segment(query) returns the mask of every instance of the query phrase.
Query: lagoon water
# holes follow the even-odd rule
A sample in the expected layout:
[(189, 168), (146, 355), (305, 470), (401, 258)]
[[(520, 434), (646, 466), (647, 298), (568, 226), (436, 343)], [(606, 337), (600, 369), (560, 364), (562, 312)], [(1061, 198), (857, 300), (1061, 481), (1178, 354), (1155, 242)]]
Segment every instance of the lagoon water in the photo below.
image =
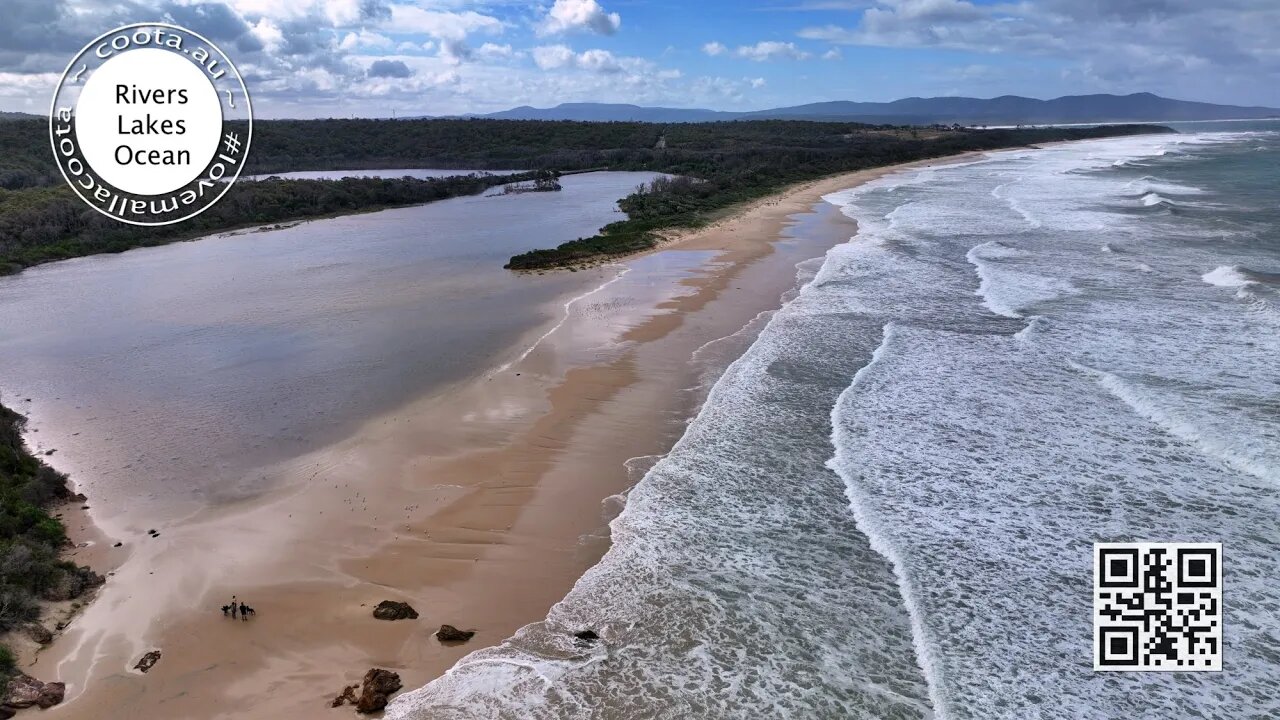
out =
[(483, 170), (406, 168), (408, 169), (366, 169), (344, 170), (300, 171), (244, 176), (241, 180), (264, 180), (269, 178), (292, 179), (332, 180), (363, 177), (374, 178), (388, 178), (397, 179), (407, 177), (421, 179), (438, 178), (471, 174), (484, 174), (499, 175), (523, 172), (519, 170)]
[(565, 298), (599, 284), (605, 271), (522, 277), (501, 268), (514, 253), (592, 234), (621, 216), (615, 202), (652, 177), (649, 173), (596, 173), (563, 178), (563, 192), (458, 198), (421, 206), (315, 221), (280, 230), (235, 233), (203, 240), (55, 263), (0, 279), (0, 391), (6, 404), (30, 415), (38, 450), (55, 449), (55, 466), (70, 472), (95, 505), (95, 519), (108, 526), (123, 512), (170, 520), (214, 502), (231, 501), (259, 491), (271, 484), (260, 468), (340, 439), (364, 419), (503, 362), (529, 329), (554, 321)]
[[(967, 163), (898, 173), (828, 198), (860, 223), (858, 236), (831, 251), (810, 282), (770, 320), (758, 339), (720, 378), (683, 439), (634, 487), (612, 529), (613, 547), (548, 616), (496, 647), (477, 650), (436, 681), (392, 701), (388, 718), (974, 718), (1259, 718), (1280, 716), (1280, 275), (1280, 122), (1195, 127), (1183, 134), (1114, 139), (999, 153)], [(1093, 541), (1221, 541), (1225, 549), (1223, 673), (1094, 673), (1091, 646)], [(585, 627), (600, 633), (597, 643), (574, 638)]]

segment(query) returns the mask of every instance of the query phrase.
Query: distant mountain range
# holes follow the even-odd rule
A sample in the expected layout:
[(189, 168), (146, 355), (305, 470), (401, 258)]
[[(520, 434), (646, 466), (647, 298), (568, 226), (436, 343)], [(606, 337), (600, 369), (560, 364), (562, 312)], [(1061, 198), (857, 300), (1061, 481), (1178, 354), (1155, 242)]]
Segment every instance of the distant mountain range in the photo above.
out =
[(1223, 105), (1163, 98), (1150, 93), (1137, 93), (1123, 96), (1104, 94), (1068, 96), (1045, 100), (1009, 95), (988, 99), (962, 97), (908, 98), (885, 103), (841, 101), (825, 102), (750, 112), (727, 112), (710, 110), (636, 106), (624, 104), (568, 103), (545, 109), (524, 106), (501, 112), (472, 116), (499, 119), (671, 122), (704, 122), (725, 120), (780, 119), (905, 124), (942, 124), (989, 125), (1125, 122), (1280, 118), (1280, 109)]
[[(1169, 99), (1149, 93), (1126, 95), (1099, 94), (1062, 97), (1046, 100), (1009, 95), (987, 99), (963, 97), (907, 98), (885, 103), (842, 101), (824, 102), (749, 112), (732, 112), (690, 108), (648, 107), (629, 104), (567, 103), (544, 109), (523, 106), (500, 112), (463, 116), (498, 119), (604, 121), (631, 121), (665, 123), (774, 119), (859, 122), (877, 124), (934, 124), (993, 125), (1134, 122), (1280, 118), (1280, 108), (1235, 106)], [(0, 111), (0, 121), (44, 117), (25, 113)]]

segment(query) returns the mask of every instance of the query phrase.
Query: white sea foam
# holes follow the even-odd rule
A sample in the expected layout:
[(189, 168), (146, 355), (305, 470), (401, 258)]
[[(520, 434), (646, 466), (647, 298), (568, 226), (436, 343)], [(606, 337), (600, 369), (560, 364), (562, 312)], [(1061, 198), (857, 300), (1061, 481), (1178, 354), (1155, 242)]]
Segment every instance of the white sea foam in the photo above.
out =
[(1169, 433), (1197, 447), (1204, 455), (1214, 458), (1239, 471), (1280, 485), (1280, 445), (1271, 442), (1274, 438), (1236, 434), (1230, 427), (1214, 428), (1205, 425), (1213, 419), (1193, 416), (1194, 406), (1189, 407), (1183, 398), (1173, 397), (1169, 389), (1162, 393), (1137, 381), (1072, 362), (1072, 366), (1094, 377), (1110, 393), (1124, 402), (1136, 412), (1155, 423)]
[[(948, 191), (892, 198), (892, 203), (912, 203), (911, 214), (944, 216), (960, 230), (950, 239), (896, 222), (893, 233), (916, 232), (916, 237), (884, 239), (913, 249), (911, 258), (897, 257), (901, 272), (919, 272), (930, 253), (946, 268), (962, 257), (976, 268), (982, 305), (1006, 318), (1019, 319), (1033, 305), (1039, 313), (1011, 335), (995, 334), (950, 304), (959, 302), (944, 276), (920, 277), (909, 297), (884, 284), (879, 307), (896, 318), (872, 362), (857, 373), (836, 409), (833, 465), (849, 484), (861, 522), (903, 577), (936, 704), (951, 716), (993, 718), (1058, 717), (1065, 706), (1078, 718), (1157, 715), (1227, 718), (1242, 704), (1280, 712), (1280, 694), (1267, 687), (1268, 655), (1243, 650), (1234, 679), (1138, 677), (1122, 688), (1063, 667), (1063, 658), (1077, 657), (1088, 668), (1088, 630), (1058, 598), (1064, 586), (1088, 588), (1088, 546), (1093, 540), (1156, 537), (1222, 539), (1247, 558), (1232, 647), (1251, 648), (1280, 636), (1280, 621), (1263, 619), (1276, 594), (1262, 578), (1276, 570), (1277, 539), (1252, 530), (1280, 511), (1274, 480), (1280, 461), (1280, 424), (1273, 374), (1276, 328), (1228, 300), (1215, 301), (1143, 262), (1136, 276), (1100, 252), (1119, 245), (1175, 273), (1202, 263), (1203, 251), (1181, 239), (1204, 237), (1207, 229), (1113, 213), (1099, 217), (1092, 208), (1133, 192), (1132, 184), (1089, 172), (1122, 142), (1073, 160), (1070, 148), (988, 194), (1000, 202), (1013, 187), (1028, 210), (1047, 219), (1040, 232), (970, 233), (959, 208), (1002, 229), (998, 207), (982, 203), (983, 177), (965, 172), (952, 184), (943, 172), (933, 181)], [(872, 191), (847, 197), (859, 222), (874, 234), (884, 201)], [(1203, 279), (1237, 287), (1245, 271), (1221, 267)], [(873, 313), (877, 305), (864, 295), (858, 306)], [(1193, 162), (1190, 149), (1178, 162)]]
[(1126, 183), (1125, 188), (1141, 196), (1151, 193), (1160, 193), (1178, 195), (1199, 195), (1204, 194), (1204, 190), (1198, 187), (1181, 183), (1174, 183), (1167, 180), (1150, 175), (1146, 175)]
[(964, 257), (975, 266), (980, 282), (976, 293), (982, 297), (984, 305), (997, 314), (1013, 318), (1021, 318), (1023, 310), (1034, 305), (1079, 292), (1068, 281), (1019, 269), (1011, 261), (1026, 254), (996, 241), (991, 241), (971, 248)]
[(1255, 282), (1243, 274), (1238, 266), (1219, 266), (1213, 270), (1203, 274), (1201, 278), (1203, 282), (1220, 287), (1233, 287), (1238, 288), (1247, 286)]
[(856, 471), (857, 463), (851, 461), (848, 451), (852, 443), (842, 422), (842, 409), (858, 391), (860, 381), (870, 373), (885, 353), (894, 336), (894, 327), (891, 322), (883, 327), (883, 340), (876, 348), (869, 362), (855, 373), (849, 387), (841, 394), (832, 410), (832, 443), (836, 455), (826, 464), (845, 481), (851, 510), (859, 530), (868, 537), (871, 547), (885, 557), (892, 565), (904, 603), (911, 620), (915, 653), (928, 685), (934, 718), (942, 720), (948, 717), (948, 698), (939, 693), (940, 669), (934, 660), (932, 648), (937, 644), (920, 610), (915, 588), (906, 575), (908, 566), (891, 537), (882, 524), (886, 519), (883, 514), (875, 512), (857, 479)]

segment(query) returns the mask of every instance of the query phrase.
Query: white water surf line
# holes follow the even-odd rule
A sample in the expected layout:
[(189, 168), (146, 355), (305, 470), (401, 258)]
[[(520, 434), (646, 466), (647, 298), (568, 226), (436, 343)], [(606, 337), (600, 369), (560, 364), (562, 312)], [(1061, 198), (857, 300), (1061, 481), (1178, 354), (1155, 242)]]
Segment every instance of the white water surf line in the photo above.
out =
[(855, 373), (850, 384), (840, 395), (831, 411), (830, 418), (832, 429), (830, 440), (836, 454), (825, 464), (844, 481), (850, 509), (854, 517), (855, 525), (868, 539), (872, 549), (890, 562), (910, 620), (913, 644), (917, 660), (925, 680), (935, 720), (947, 720), (949, 709), (941, 693), (941, 671), (933, 662), (926, 631), (917, 599), (905, 575), (905, 564), (899, 552), (886, 540), (886, 536), (869, 511), (869, 498), (861, 490), (852, 474), (842, 471), (840, 461), (854, 440), (841, 430), (841, 410), (846, 404), (851, 403), (860, 383), (868, 371), (880, 361), (894, 334), (894, 322), (884, 325), (882, 340), (872, 354), (870, 361)]
[(1207, 457), (1240, 472), (1280, 486), (1280, 475), (1271, 467), (1256, 458), (1241, 453), (1241, 450), (1204, 435), (1195, 425), (1156, 405), (1142, 396), (1140, 390), (1128, 384), (1119, 375), (1068, 360), (1071, 367), (1095, 379), (1108, 393), (1122, 402), (1136, 414), (1144, 418), (1163, 431), (1185, 442)]

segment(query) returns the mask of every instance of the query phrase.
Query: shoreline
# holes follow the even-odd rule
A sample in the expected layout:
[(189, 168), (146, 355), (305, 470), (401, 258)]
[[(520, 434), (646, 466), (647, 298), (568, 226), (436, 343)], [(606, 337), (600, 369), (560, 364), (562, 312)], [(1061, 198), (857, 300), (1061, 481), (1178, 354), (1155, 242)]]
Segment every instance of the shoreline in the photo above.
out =
[[(275, 717), (313, 711), (373, 665), (399, 671), (408, 689), (426, 683), (468, 652), (500, 642), (522, 625), (538, 620), (608, 548), (607, 523), (620, 504), (607, 502), (637, 481), (638, 459), (666, 453), (701, 402), (692, 352), (740, 332), (795, 285), (795, 263), (760, 262), (778, 254), (784, 230), (824, 212), (822, 237), (804, 250), (817, 256), (855, 234), (853, 223), (821, 200), (822, 196), (905, 168), (959, 162), (979, 152), (833, 176), (750, 203), (728, 217), (625, 260), (628, 270), (595, 290), (653, 291), (621, 318), (605, 355), (580, 339), (598, 331), (592, 319), (566, 317), (508, 365), (374, 419), (346, 440), (273, 469), (284, 479), (283, 489), (235, 506), (213, 508), (166, 533), (164, 542), (137, 547), (99, 597), (37, 661), (34, 675), (68, 681), (68, 701), (50, 712), (56, 717), (139, 717), (163, 713), (188, 717)], [(254, 622), (218, 625), (217, 602), (235, 592), (259, 611)], [(417, 621), (383, 622), (370, 618), (371, 606), (384, 599), (408, 600), (424, 617)], [(443, 622), (480, 632), (463, 646), (442, 647), (429, 634)], [(127, 670), (142, 653), (159, 648), (164, 658), (147, 676)]]

